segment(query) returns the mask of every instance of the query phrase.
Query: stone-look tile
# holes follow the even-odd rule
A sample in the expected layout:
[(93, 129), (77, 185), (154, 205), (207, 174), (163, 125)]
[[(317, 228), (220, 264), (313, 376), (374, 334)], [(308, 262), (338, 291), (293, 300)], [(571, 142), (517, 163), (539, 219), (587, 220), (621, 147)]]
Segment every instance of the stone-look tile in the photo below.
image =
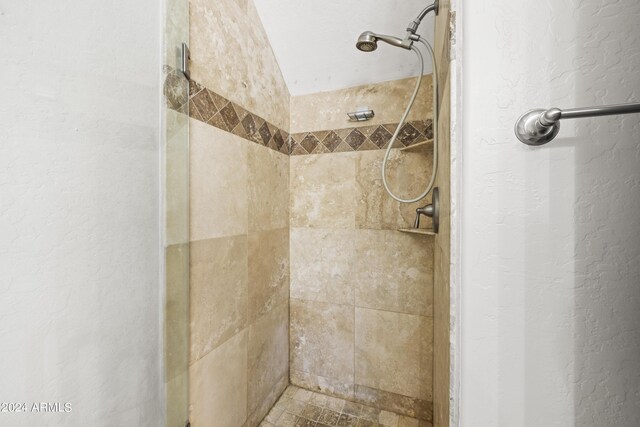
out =
[(217, 427), (242, 426), (246, 419), (247, 415), (247, 333), (245, 329), (195, 363), (190, 368), (190, 419), (193, 425)]
[(389, 143), (392, 136), (392, 133), (387, 130), (382, 126), (380, 126), (370, 135), (369, 139), (379, 148), (385, 147)]
[(433, 236), (414, 235), (391, 230), (357, 230), (355, 234), (355, 251), (357, 261), (351, 266), (355, 272), (355, 306), (427, 316), (433, 316)]
[(305, 156), (294, 156), (290, 158), (291, 227), (300, 227), (353, 228), (355, 221), (356, 200), (355, 185), (355, 153), (345, 153), (343, 154), (329, 154)]
[(263, 117), (283, 129), (289, 129), (290, 95), (253, 2), (233, 0), (190, 0), (190, 26), (191, 74), (193, 79), (249, 110)]
[(200, 240), (217, 237), (245, 234), (248, 228), (247, 209), (247, 142), (238, 137), (195, 120), (190, 119), (190, 194), (191, 224), (191, 240)]
[(195, 108), (204, 122), (208, 121), (219, 111), (220, 107), (216, 105), (210, 95), (210, 91), (205, 88), (197, 93), (192, 99), (194, 104)]
[(351, 146), (354, 150), (356, 150), (365, 142), (366, 138), (357, 128), (353, 129), (345, 139), (345, 142)]
[(191, 242), (190, 249), (190, 274), (191, 362), (196, 361), (247, 326), (248, 283), (247, 249), (247, 236), (235, 236)]
[(327, 408), (323, 409), (323, 410), (318, 422), (326, 425), (333, 426), (337, 425), (340, 417), (341, 413), (340, 411), (335, 411)]
[(379, 419), (379, 423), (385, 426), (390, 427), (397, 427), (399, 416), (398, 414), (389, 411), (385, 411), (383, 410), (380, 414)]
[[(341, 424), (345, 425), (385, 427), (397, 427), (401, 418), (405, 422), (416, 422), (414, 414), (400, 414), (378, 408), (370, 405), (362, 404), (333, 397), (299, 388), (295, 386), (289, 386), (265, 419), (265, 422), (277, 425), (292, 426), (299, 418), (317, 422), (316, 426), (323, 426), (334, 427)], [(419, 426), (430, 426), (430, 420), (425, 419), (419, 420)]]
[(296, 420), (295, 427), (316, 427), (316, 421), (309, 420), (305, 418), (301, 417), (300, 417)]
[(308, 153), (312, 153), (315, 149), (319, 143), (319, 141), (313, 134), (309, 133), (299, 139), (300, 144)]
[[(354, 87), (332, 91), (291, 97), (291, 133), (362, 126), (363, 122), (348, 122), (347, 113), (354, 110), (354, 106), (361, 105), (366, 105), (375, 111), (375, 116), (372, 120), (365, 122), (366, 126), (398, 122), (406, 106), (406, 101), (410, 96), (415, 86), (415, 78), (405, 79)], [(421, 120), (432, 115), (432, 94), (431, 75), (424, 75), (419, 95), (409, 116), (409, 120)]]
[(399, 134), (398, 133), (398, 138), (405, 146), (409, 146), (419, 141), (420, 136), (420, 132), (410, 123), (405, 123), (402, 127)]
[(427, 317), (360, 308), (356, 308), (356, 383), (389, 392), (431, 401), (432, 387), (432, 319)]
[[(288, 138), (287, 132), (268, 122), (255, 114), (248, 111), (241, 106), (192, 80), (189, 87), (190, 98), (188, 102), (190, 117), (222, 130), (229, 132), (246, 140), (254, 142), (278, 152), (289, 155), (288, 146), (284, 145)], [(165, 96), (169, 108), (186, 114), (186, 100), (182, 105), (180, 100), (171, 92)], [(182, 91), (186, 98), (186, 85)], [(165, 88), (165, 92), (170, 89)]]
[(234, 108), (232, 103), (228, 102), (225, 106), (220, 109), (220, 113), (227, 126), (227, 129), (232, 130), (240, 123), (240, 120), (237, 113)]
[(253, 321), (260, 316), (270, 311), (279, 305), (288, 301), (289, 297), (289, 228), (280, 229), (250, 233), (248, 237), (248, 300), (249, 322)]
[(291, 299), (291, 352), (291, 369), (311, 373), (335, 379), (353, 385), (354, 373), (353, 359), (354, 355), (354, 311), (353, 307)]
[(338, 427), (356, 427), (358, 423), (358, 418), (355, 417), (347, 414), (342, 413), (340, 417), (337, 424), (335, 425)]
[[(267, 415), (264, 418), (262, 422), (270, 423), (271, 425), (275, 425), (278, 421), (284, 412), (284, 408), (280, 406), (276, 405), (274, 405), (269, 411)], [(249, 423), (252, 424), (254, 423)]]
[(420, 421), (416, 419), (404, 416), (400, 416), (398, 423), (398, 427), (419, 427), (420, 425)]
[(318, 421), (322, 413), (322, 408), (312, 404), (307, 404), (300, 415), (302, 417), (310, 420), (317, 421)]
[[(354, 384), (349, 382), (319, 375), (308, 373), (293, 369), (290, 369), (290, 383), (303, 387), (317, 391), (328, 395), (331, 397), (343, 399), (354, 399)], [(329, 405), (330, 409), (338, 410), (339, 402), (333, 401), (333, 406)]]
[(280, 395), (285, 389), (288, 382), (289, 358), (286, 350), (289, 346), (289, 319), (288, 304), (284, 303), (261, 317), (249, 327), (248, 362), (248, 410), (251, 415), (250, 421), (260, 421), (275, 403)]
[(300, 228), (292, 228), (290, 237), (291, 251), (291, 297), (305, 300), (354, 305), (354, 292), (356, 253), (355, 237), (356, 232), (352, 230), (343, 230)]
[(254, 144), (248, 144), (248, 167), (247, 171), (248, 177), (247, 187), (248, 197), (248, 223), (249, 231), (266, 230), (289, 227), (289, 157), (271, 149)]
[(424, 420), (432, 420), (433, 406), (432, 402), (414, 397), (405, 396), (357, 384), (355, 385), (355, 400), (372, 407), (379, 408), (382, 410)]
[(329, 131), (322, 141), (322, 144), (327, 148), (329, 152), (334, 152), (337, 148), (343, 141), (334, 131)]
[(359, 418), (361, 424), (364, 421), (377, 424), (380, 416), (381, 410), (370, 406), (366, 406), (359, 403), (352, 402), (346, 401), (342, 413), (350, 415)]
[(301, 414), (304, 409), (306, 405), (306, 402), (296, 399), (292, 399), (289, 403), (286, 409), (286, 411), (294, 414), (298, 416)]
[[(409, 204), (400, 203), (389, 196), (383, 186), (381, 175), (381, 169), (385, 150), (359, 152), (356, 156), (356, 188), (357, 208), (355, 212), (356, 228), (388, 229), (412, 228), (415, 218), (415, 209), (431, 200), (429, 194), (422, 202)], [(396, 195), (409, 199), (418, 196), (426, 187), (431, 177), (432, 165), (432, 152), (419, 153), (401, 152), (394, 149), (387, 164), (387, 181)], [(421, 220), (421, 228), (431, 228), (431, 218), (423, 216)]]
[(299, 387), (293, 397), (294, 400), (302, 402), (306, 402), (305, 403), (309, 401), (313, 395), (313, 393), (308, 390)]
[(277, 427), (294, 427), (297, 419), (296, 415), (288, 412), (284, 412), (278, 420), (276, 424)]

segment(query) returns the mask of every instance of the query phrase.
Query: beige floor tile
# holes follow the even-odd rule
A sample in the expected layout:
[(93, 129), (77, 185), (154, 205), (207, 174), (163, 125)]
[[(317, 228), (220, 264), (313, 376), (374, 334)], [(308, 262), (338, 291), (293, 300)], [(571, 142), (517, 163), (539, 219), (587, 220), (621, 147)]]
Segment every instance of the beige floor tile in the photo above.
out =
[(298, 389), (293, 397), (293, 399), (301, 402), (307, 403), (311, 397), (313, 393), (309, 391), (304, 389)]
[(293, 414), (288, 412), (284, 412), (279, 419), (276, 424), (277, 427), (294, 427), (297, 419), (297, 416)]

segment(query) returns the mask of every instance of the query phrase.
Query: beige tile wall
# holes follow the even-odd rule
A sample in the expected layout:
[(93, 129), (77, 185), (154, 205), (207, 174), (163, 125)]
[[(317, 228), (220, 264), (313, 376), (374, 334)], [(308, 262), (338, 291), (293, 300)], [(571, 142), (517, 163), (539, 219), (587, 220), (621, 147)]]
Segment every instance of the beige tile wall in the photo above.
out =
[[(415, 87), (415, 78), (406, 79), (359, 86), (328, 92), (324, 92), (295, 97), (291, 98), (291, 128), (290, 133), (308, 132), (362, 126), (362, 123), (348, 121), (347, 113), (355, 111), (359, 106), (367, 106), (375, 111), (376, 116), (365, 124), (370, 125), (375, 125), (398, 122)], [(432, 117), (432, 94), (431, 75), (424, 75), (419, 95), (409, 116), (408, 120), (424, 120)]]
[[(243, 136), (195, 119), (190, 119), (191, 287), (191, 345), (189, 380), (190, 384), (190, 419), (193, 426), (222, 427), (256, 427), (288, 384), (289, 366), (289, 156)], [(234, 102), (238, 111), (248, 111), (285, 130), (289, 130), (289, 94), (252, 0), (190, 0), (190, 43), (192, 78), (211, 91)]]
[(288, 156), (191, 118), (191, 134), (191, 269), (190, 316), (191, 320), (190, 391), (191, 420), (194, 426), (257, 426), (288, 384), (289, 306)]
[[(415, 210), (420, 204), (402, 205), (392, 200), (383, 189), (380, 171), (384, 150), (290, 156), (291, 344), (291, 382), (299, 386), (427, 420), (432, 417), (433, 291), (433, 237), (403, 234), (396, 229), (410, 227), (415, 217)], [(292, 99), (292, 127), (297, 126), (294, 132), (343, 127), (343, 111), (351, 101), (376, 103), (385, 98), (389, 105), (401, 104), (397, 97), (408, 92), (411, 80), (371, 87), (311, 95)], [(395, 151), (390, 164), (388, 178), (394, 188), (404, 196), (415, 195), (423, 188), (431, 173), (431, 150), (415, 153)], [(391, 110), (380, 109), (376, 118), (386, 123), (397, 121)], [(429, 115), (431, 102), (420, 102), (424, 113)], [(345, 103), (345, 91), (355, 95)], [(304, 112), (321, 111), (313, 117)]]
[[(396, 230), (412, 225), (415, 207), (397, 204), (384, 194), (379, 173), (383, 150), (290, 157), (191, 118), (190, 122), (191, 288), (190, 410), (193, 426), (255, 427), (290, 381), (301, 386), (427, 420), (432, 418), (433, 288), (433, 238), (404, 234)], [(373, 124), (398, 122), (399, 111), (412, 90), (413, 80), (384, 83), (291, 99), (251, 0), (191, 0), (191, 44), (193, 77), (207, 87), (291, 133), (356, 126), (345, 121), (346, 112), (367, 104), (378, 113)], [(405, 196), (416, 194), (430, 175), (431, 151), (393, 154), (388, 177), (396, 189)], [(431, 119), (431, 89), (428, 76), (412, 118)]]
[(191, 70), (192, 78), (206, 87), (225, 97), (283, 129), (289, 129), (290, 111), (288, 90), (254, 4), (252, 0), (190, 0), (190, 36)]

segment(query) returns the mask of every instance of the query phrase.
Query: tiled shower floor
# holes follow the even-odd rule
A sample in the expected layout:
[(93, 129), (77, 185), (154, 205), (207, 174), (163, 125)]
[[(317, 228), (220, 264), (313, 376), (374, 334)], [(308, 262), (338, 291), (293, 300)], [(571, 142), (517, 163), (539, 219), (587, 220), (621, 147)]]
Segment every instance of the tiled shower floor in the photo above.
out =
[(383, 427), (432, 427), (431, 423), (419, 420), (355, 403), (309, 391), (293, 386), (289, 386), (262, 422), (260, 427)]

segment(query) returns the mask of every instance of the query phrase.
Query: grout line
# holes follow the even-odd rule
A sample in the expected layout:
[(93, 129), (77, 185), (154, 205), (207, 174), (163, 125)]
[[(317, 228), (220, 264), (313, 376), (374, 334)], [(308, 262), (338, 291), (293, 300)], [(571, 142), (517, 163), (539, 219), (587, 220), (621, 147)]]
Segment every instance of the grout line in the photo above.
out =
[(401, 314), (426, 318), (434, 318), (433, 314), (426, 315), (424, 314), (406, 313), (408, 312), (397, 311), (386, 309), (367, 307), (355, 304), (341, 303), (324, 301), (320, 300), (313, 300), (297, 297), (291, 297), (290, 295), (290, 299), (295, 300), (314, 303), (329, 304), (344, 307), (353, 307), (361, 309), (376, 311), (386, 312), (390, 313)]

